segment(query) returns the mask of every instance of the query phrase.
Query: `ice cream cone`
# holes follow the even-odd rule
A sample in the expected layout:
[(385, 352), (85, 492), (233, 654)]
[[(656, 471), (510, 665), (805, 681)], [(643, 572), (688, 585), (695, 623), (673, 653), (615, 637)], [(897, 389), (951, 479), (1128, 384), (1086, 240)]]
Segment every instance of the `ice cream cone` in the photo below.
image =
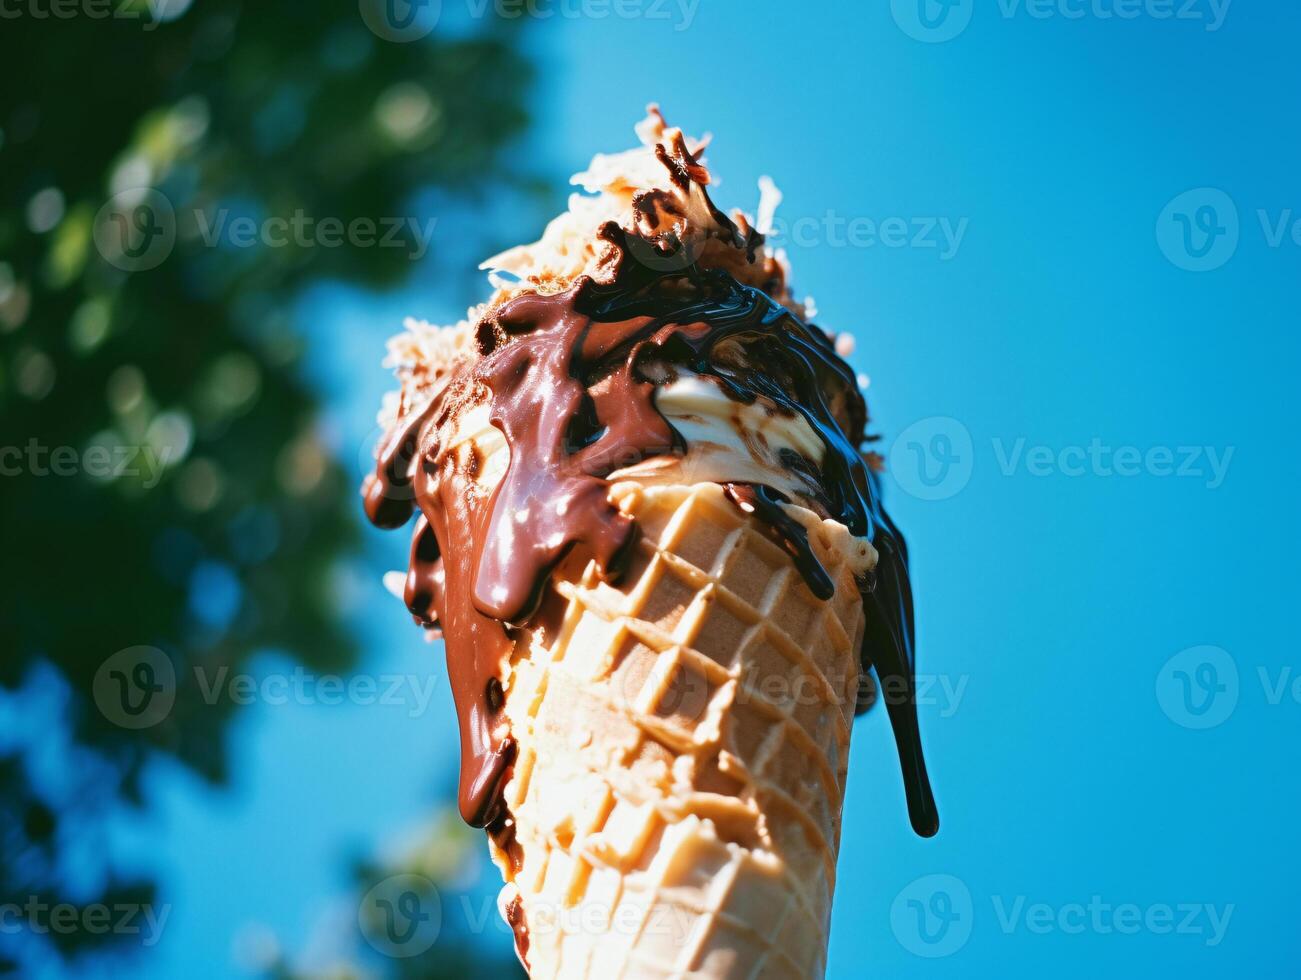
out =
[(768, 184), (755, 220), (713, 206), (702, 149), (651, 107), (636, 151), (597, 158), (575, 181), (585, 189), (536, 241), (488, 260), (495, 294), (453, 328), (414, 322), (388, 348), (402, 388), (385, 402), (386, 436), (364, 490), (367, 513), (379, 527), (400, 528), (418, 510), (401, 597), (418, 624), (442, 632), (461, 734), (460, 812), (468, 823), (486, 828), (506, 883), (500, 904), (533, 980), (821, 978), (824, 974), (851, 726), (867, 665), (904, 695), (888, 704), (914, 827), (927, 837), (938, 829), (912, 702), (912, 602), (904, 540), (881, 506), (861, 384), (842, 356), (848, 347), (809, 322), (814, 306), (791, 295), (784, 256), (763, 243), (777, 195)]
[(527, 924), (519, 943), (533, 978), (818, 978), (824, 971), (850, 732), (860, 671), (858, 653), (864, 619), (859, 591), (834, 531), (805, 510), (815, 551), (837, 586), (829, 602), (814, 598), (789, 556), (770, 539), (761, 523), (729, 502), (717, 483), (658, 487), (619, 482), (611, 495), (643, 530), (631, 569), (616, 586), (605, 582), (591, 564), (578, 579), (552, 582), (569, 603), (554, 644), (520, 643), (506, 680), (506, 711), (519, 752), (503, 795), (514, 824), (494, 852), (507, 880), (502, 902), (509, 919)]

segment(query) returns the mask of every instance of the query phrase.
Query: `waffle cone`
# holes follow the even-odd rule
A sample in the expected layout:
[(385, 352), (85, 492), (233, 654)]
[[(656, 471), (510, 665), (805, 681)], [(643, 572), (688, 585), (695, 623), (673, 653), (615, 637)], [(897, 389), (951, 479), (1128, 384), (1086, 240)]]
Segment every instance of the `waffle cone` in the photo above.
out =
[(653, 487), (620, 482), (611, 496), (642, 530), (630, 571), (617, 585), (603, 583), (592, 565), (552, 585), (568, 601), (563, 623), (548, 646), (537, 638), (518, 645), (507, 673), (505, 708), (519, 752), (504, 795), (513, 820), (513, 846), (493, 849), (507, 882), (501, 901), (510, 919), (523, 920), (522, 945), (533, 980), (672, 978), (821, 978), (824, 969), (863, 621), (860, 593), (832, 525), (811, 520), (810, 541), (837, 587), (831, 601), (815, 599), (787, 554), (767, 537), (761, 525), (728, 502), (718, 484)]

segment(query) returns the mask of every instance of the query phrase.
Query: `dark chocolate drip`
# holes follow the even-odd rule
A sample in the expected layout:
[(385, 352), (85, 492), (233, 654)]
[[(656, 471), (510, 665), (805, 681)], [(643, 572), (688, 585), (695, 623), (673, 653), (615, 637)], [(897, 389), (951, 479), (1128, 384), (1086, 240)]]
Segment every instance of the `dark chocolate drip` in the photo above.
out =
[(462, 749), (459, 798), (460, 815), (473, 826), (487, 826), (498, 814), (501, 792), (516, 750), (500, 712), (500, 702), (492, 706), (487, 696), (487, 681), (500, 675), (501, 665), (514, 643), (504, 624), (475, 610), (472, 600), (473, 547), (454, 547), (444, 550), (442, 544), (462, 540), (451, 536), (453, 527), (470, 541), (480, 536), (472, 529), (485, 518), (482, 500), (467, 492), (466, 475), (457, 472), (457, 461), (432, 441), (447, 392), (446, 387), (422, 408), (403, 417), (379, 452), (376, 473), (364, 484), (365, 509), (371, 521), (382, 527), (397, 527), (409, 519), (418, 502), (421, 513), (414, 530), (411, 559), (404, 596), (411, 614), (423, 625), (439, 624), (445, 636), (450, 681), (458, 715)]
[(791, 517), (779, 504), (789, 502), (789, 497), (772, 488), (760, 485), (729, 483), (723, 485), (725, 496), (744, 512), (754, 515), (768, 531), (770, 535), (789, 555), (814, 596), (825, 601), (831, 599), (834, 594), (834, 583), (813, 551), (805, 528)]
[(912, 657), (914, 628), (912, 595), (904, 540), (888, 517), (881, 513), (882, 527), (873, 542), (880, 556), (873, 576), (864, 593), (866, 624), (863, 646), (865, 659), (875, 665), (894, 734), (903, 775), (911, 823), (916, 833), (926, 838), (938, 832), (939, 818), (923, 755), (916, 706), (914, 663)]
[(515, 895), (506, 906), (506, 919), (513, 932), (517, 956), (525, 970), (530, 971), (528, 955), (530, 942), (528, 927), (522, 901), (519, 895)]
[[(609, 224), (601, 232), (623, 258), (607, 284), (586, 277), (568, 292), (550, 296), (527, 294), (507, 302), (479, 325), (480, 354), (422, 410), (406, 416), (386, 442), (365, 492), (368, 513), (379, 526), (398, 526), (412, 513), (412, 487), (425, 522), (417, 525), (407, 596), (413, 615), (428, 624), (430, 606), (446, 634), (449, 671), (462, 729), (461, 813), (478, 827), (500, 818), (499, 796), (515, 752), (489, 683), (500, 678), (514, 645), (513, 627), (549, 629), (555, 615), (538, 615), (548, 581), (561, 562), (594, 560), (607, 577), (617, 580), (636, 533), (635, 525), (608, 500), (607, 475), (644, 458), (684, 452), (683, 441), (654, 406), (655, 382), (682, 369), (713, 378), (730, 397), (746, 404), (765, 398), (781, 413), (804, 417), (826, 448), (817, 479), (816, 507), (873, 543), (881, 557), (872, 583), (864, 583), (865, 632), (862, 669), (875, 665), (884, 690), (906, 692), (888, 706), (905, 776), (911, 820), (918, 833), (928, 837), (939, 826), (920, 746), (914, 698), (912, 605), (904, 541), (880, 507), (878, 482), (858, 449), (864, 438), (866, 408), (851, 371), (823, 333), (805, 324), (761, 292), (718, 270), (667, 272), (637, 261), (622, 229)], [(478, 392), (490, 394), (492, 424), (503, 432), (511, 451), (507, 472), (489, 497), (472, 481), (481, 460), (460, 461), (435, 443), (438, 427)], [(835, 588), (809, 546), (806, 531), (779, 506), (782, 496), (767, 486), (729, 485), (731, 499), (762, 521), (795, 562), (814, 594), (827, 599)]]
[[(506, 856), (511, 879), (518, 876), (523, 868), (523, 852), (517, 840), (515, 821), (503, 807), (495, 819), (487, 828), (488, 835)], [(528, 971), (529, 932), (521, 897), (516, 893), (506, 905), (505, 912), (506, 920), (511, 927), (514, 935), (516, 953), (522, 965)]]
[(422, 514), (418, 519), (413, 535), (407, 576), (404, 589), (404, 602), (418, 624), (431, 628), (437, 623), (437, 610), (444, 607), (443, 598), (445, 590), (445, 574), (437, 538), (429, 524), (428, 519)]
[[(664, 421), (649, 408), (651, 384), (622, 379), (590, 395), (582, 371), (591, 361), (598, 361), (624, 336), (619, 330), (606, 337), (586, 319), (545, 297), (525, 296), (505, 306), (496, 322), (506, 333), (521, 335), (482, 360), (475, 375), (493, 393), (491, 423), (503, 432), (511, 451), (507, 472), (494, 493), (485, 539), (476, 542), (475, 606), (483, 614), (507, 623), (525, 622), (536, 609), (552, 570), (578, 546), (613, 577), (620, 571), (620, 559), (634, 538), (634, 523), (608, 500), (608, 484), (601, 478), (630, 454), (650, 445), (664, 451), (672, 442)], [(586, 412), (595, 416), (584, 420), (595, 435), (576, 439), (573, 425)], [(626, 405), (646, 404), (644, 411), (626, 411)]]
[(363, 489), (365, 510), (372, 523), (383, 529), (396, 529), (407, 522), (415, 506), (415, 489), (412, 482), (414, 460), (418, 442), (426, 426), (435, 403), (431, 401), (424, 410), (411, 412), (388, 433), (378, 453), (376, 472), (367, 477)]

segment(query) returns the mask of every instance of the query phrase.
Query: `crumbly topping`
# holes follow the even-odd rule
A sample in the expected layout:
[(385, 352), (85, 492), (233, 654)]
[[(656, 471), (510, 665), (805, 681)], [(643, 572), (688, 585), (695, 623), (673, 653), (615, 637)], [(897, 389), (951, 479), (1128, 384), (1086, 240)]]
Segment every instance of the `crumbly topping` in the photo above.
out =
[[(570, 196), (568, 210), (549, 223), (539, 241), (510, 249), (483, 262), (495, 291), (488, 302), (467, 311), (466, 319), (448, 328), (408, 318), (405, 331), (389, 341), (386, 365), (396, 370), (403, 389), (386, 398), (380, 424), (391, 424), (401, 412), (422, 400), (465, 358), (474, 356), (474, 327), (490, 310), (523, 293), (551, 294), (566, 291), (585, 275), (601, 283), (610, 281), (621, 261), (641, 262), (668, 271), (694, 265), (703, 269), (723, 269), (743, 284), (759, 288), (803, 319), (811, 314), (811, 302), (795, 300), (788, 288), (789, 269), (783, 252), (766, 247), (763, 239), (781, 195), (768, 177), (761, 180), (757, 222), (739, 210), (727, 216), (715, 206), (705, 189), (714, 181), (703, 156), (710, 138), (693, 139), (668, 124), (655, 104), (636, 130), (642, 146), (617, 154), (599, 154), (570, 181), (584, 191)], [(624, 231), (629, 255), (600, 233), (612, 222)]]

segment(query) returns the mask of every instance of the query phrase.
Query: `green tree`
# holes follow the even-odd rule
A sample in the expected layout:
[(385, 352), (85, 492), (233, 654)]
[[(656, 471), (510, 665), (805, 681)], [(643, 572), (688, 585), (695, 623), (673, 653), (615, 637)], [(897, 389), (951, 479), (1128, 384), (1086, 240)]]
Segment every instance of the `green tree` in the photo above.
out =
[[(166, 754), (217, 783), (227, 776), (222, 737), (230, 708), (203, 703), (194, 668), (235, 670), (260, 648), (289, 650), (314, 670), (344, 670), (355, 654), (334, 602), (332, 574), (358, 541), (353, 477), (331, 460), (315, 429), (315, 398), (295, 368), (303, 341), (290, 315), (299, 292), (324, 277), (383, 287), (409, 275), (413, 250), (365, 246), (365, 220), (408, 214), (422, 187), (474, 196), (500, 177), (500, 150), (526, 123), (522, 104), (529, 73), (506, 26), (486, 21), (469, 35), (396, 43), (355, 0), (153, 0), (78, 4), (65, 19), (48, 3), (11, 5), (0, 25), (0, 654), (0, 711), (40, 715), (0, 735), (0, 903), (149, 901), (152, 884), (70, 857), (71, 841), (92, 839), (105, 814), (123, 802), (139, 804), (141, 768), (153, 756)], [(0, 933), (0, 973), (38, 955), (75, 956), (114, 938), (76, 931)], [(157, 694), (145, 717), (119, 717), (113, 698)], [(57, 779), (34, 754), (61, 746)], [(274, 236), (240, 240), (238, 218)], [(322, 245), (337, 236), (329, 218), (344, 226), (350, 247)]]

